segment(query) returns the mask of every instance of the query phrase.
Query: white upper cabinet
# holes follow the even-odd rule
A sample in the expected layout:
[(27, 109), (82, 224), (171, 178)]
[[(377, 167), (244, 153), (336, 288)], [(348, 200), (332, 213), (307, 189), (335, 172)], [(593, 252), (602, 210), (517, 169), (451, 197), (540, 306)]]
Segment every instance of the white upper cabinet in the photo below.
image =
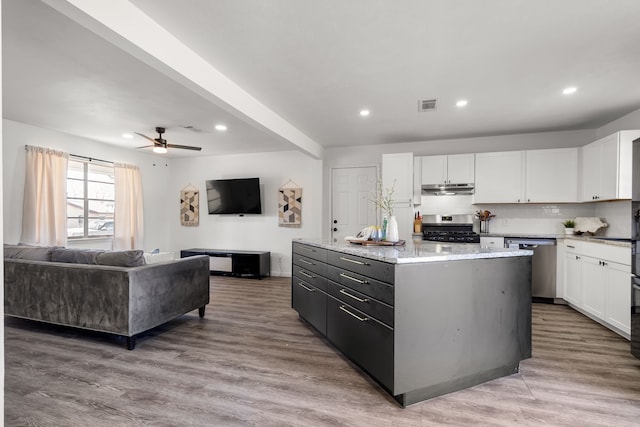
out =
[(475, 156), (475, 188), (474, 203), (519, 203), (523, 201), (524, 197), (523, 189), (524, 171), (524, 160), (525, 156), (523, 151), (511, 151), (509, 152), (477, 153)]
[(579, 173), (581, 186), (580, 201), (593, 201), (623, 199), (631, 199), (632, 147), (632, 141), (640, 136), (640, 131), (633, 131), (620, 131), (584, 146), (581, 150), (580, 169)]
[(393, 197), (397, 205), (413, 205), (414, 189), (413, 164), (414, 164), (413, 153), (396, 153), (392, 154), (382, 154), (382, 182), (383, 188), (389, 188), (394, 187), (394, 193)]
[(526, 202), (535, 203), (558, 202), (576, 202), (578, 198), (578, 148), (564, 148), (560, 149), (530, 150), (526, 152), (526, 167), (525, 190)]
[(447, 179), (447, 156), (443, 155), (437, 156), (426, 156), (422, 157), (422, 179), (421, 183), (426, 185), (433, 184), (444, 184)]
[(576, 202), (578, 193), (578, 148), (573, 148), (554, 149), (485, 153), (477, 153), (475, 159), (475, 192), (474, 203), (536, 203), (559, 202)]
[(413, 205), (421, 205), (421, 198), (422, 194), (421, 193), (422, 175), (421, 170), (422, 172), (422, 158), (417, 156), (413, 158)]
[(422, 157), (422, 185), (428, 185), (453, 184), (469, 184), (474, 182), (475, 170), (475, 154), (459, 154), (457, 155), (452, 155), (426, 156)]

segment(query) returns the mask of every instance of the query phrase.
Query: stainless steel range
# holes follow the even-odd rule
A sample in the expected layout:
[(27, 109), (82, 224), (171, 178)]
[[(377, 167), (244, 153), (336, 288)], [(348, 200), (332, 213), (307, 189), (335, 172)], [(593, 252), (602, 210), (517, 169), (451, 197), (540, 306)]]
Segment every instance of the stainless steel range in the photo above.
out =
[(472, 243), (480, 243), (480, 236), (473, 231), (473, 222), (474, 218), (472, 214), (460, 214), (456, 215), (423, 215), (422, 228), (423, 240), (443, 242)]

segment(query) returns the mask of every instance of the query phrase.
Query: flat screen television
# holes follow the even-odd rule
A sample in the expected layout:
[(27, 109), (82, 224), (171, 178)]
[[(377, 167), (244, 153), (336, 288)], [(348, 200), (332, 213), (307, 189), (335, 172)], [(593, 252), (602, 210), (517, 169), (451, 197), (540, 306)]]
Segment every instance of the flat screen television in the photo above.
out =
[(208, 209), (209, 214), (262, 214), (261, 203), (259, 178), (241, 178), (239, 179), (229, 179), (207, 180), (206, 186)]

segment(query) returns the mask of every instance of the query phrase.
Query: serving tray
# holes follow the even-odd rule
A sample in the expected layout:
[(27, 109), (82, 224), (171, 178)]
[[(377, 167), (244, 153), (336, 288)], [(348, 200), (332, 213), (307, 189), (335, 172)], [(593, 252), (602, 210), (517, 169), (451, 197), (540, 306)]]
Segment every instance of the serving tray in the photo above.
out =
[(364, 246), (401, 246), (405, 245), (405, 241), (403, 240), (399, 240), (398, 242), (380, 241), (364, 240), (348, 239), (349, 243), (356, 244)]

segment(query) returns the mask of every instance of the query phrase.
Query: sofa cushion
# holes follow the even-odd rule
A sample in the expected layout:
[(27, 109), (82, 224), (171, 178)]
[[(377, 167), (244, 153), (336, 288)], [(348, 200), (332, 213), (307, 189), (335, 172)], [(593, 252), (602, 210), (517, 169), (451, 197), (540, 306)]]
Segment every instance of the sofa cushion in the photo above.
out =
[(105, 252), (104, 250), (88, 249), (55, 248), (52, 253), (50, 261), (57, 262), (85, 264), (96, 264), (96, 257), (100, 254)]
[(4, 258), (21, 259), (39, 261), (51, 261), (52, 255), (53, 247), (40, 247), (36, 246), (12, 245), (4, 244)]
[(95, 257), (95, 264), (104, 265), (126, 267), (132, 267), (145, 265), (145, 261), (142, 250), (128, 250), (124, 251), (102, 252)]

